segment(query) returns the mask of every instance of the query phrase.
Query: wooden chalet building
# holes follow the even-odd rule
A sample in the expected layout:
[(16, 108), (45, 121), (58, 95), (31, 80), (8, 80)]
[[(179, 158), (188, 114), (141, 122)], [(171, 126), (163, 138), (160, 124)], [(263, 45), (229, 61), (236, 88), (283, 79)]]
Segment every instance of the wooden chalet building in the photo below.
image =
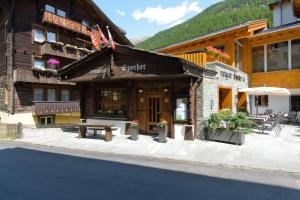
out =
[(94, 25), (98, 24), (102, 30), (106, 30), (106, 26), (109, 26), (112, 34), (117, 43), (125, 45), (131, 45), (130, 41), (125, 37), (125, 32), (115, 25), (95, 4), (92, 0), (69, 0), (65, 1), (49, 0), (0, 0), (0, 113), (1, 121), (11, 123), (21, 122), (26, 125), (42, 126), (57, 125), (79, 122), (80, 111), (79, 100), (79, 93), (74, 88), (75, 84), (61, 80), (57, 74), (57, 70), (70, 63), (83, 58), (94, 51), (87, 31), (93, 31)]
[(60, 76), (64, 79), (74, 83), (80, 92), (81, 112), (82, 118), (87, 119), (88, 122), (97, 121), (102, 124), (113, 124), (120, 129), (120, 133), (125, 133), (126, 123), (130, 120), (139, 120), (140, 124), (140, 132), (146, 134), (150, 133), (155, 133), (157, 124), (163, 119), (169, 122), (169, 137), (175, 138), (175, 135), (178, 134), (177, 138), (182, 136), (176, 128), (182, 130), (190, 129), (193, 133), (193, 127), (196, 127), (197, 121), (201, 119), (197, 112), (198, 89), (202, 81), (203, 74), (210, 76), (214, 76), (215, 72), (203, 68), (183, 59), (171, 56), (164, 55), (132, 48), (128, 46), (118, 45), (114, 51), (110, 48), (105, 48), (65, 67), (59, 71)]
[[(263, 113), (270, 109), (273, 111), (284, 113), (300, 111), (300, 24), (299, 11), (300, 4), (298, 0), (278, 0), (268, 5), (274, 14), (274, 27), (268, 28), (268, 21), (263, 19), (248, 22), (205, 34), (183, 41), (159, 48), (155, 50), (156, 52), (174, 55), (188, 60), (204, 67), (208, 67), (217, 60), (229, 68), (245, 73), (249, 79), (249, 87), (276, 87), (287, 88), (291, 92), (292, 96), (248, 96), (238, 90), (233, 83), (217, 83), (218, 92), (216, 96), (205, 96), (212, 101), (216, 101), (219, 106), (218, 110), (228, 108), (233, 110), (237, 106), (239, 110), (246, 107), (248, 111), (256, 115), (256, 112)], [(228, 59), (222, 59), (210, 56), (208, 53), (202, 51), (209, 46), (211, 46), (227, 53), (231, 57)]]

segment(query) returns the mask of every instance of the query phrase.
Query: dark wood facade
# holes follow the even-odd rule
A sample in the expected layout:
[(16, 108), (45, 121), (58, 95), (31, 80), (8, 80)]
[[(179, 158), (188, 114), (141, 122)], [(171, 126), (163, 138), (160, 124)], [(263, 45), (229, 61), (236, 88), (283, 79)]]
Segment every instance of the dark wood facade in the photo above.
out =
[[(51, 70), (41, 71), (33, 69), (34, 59), (41, 59), (45, 61), (52, 57), (60, 60), (60, 68), (87, 55), (91, 51), (87, 51), (86, 48), (91, 48), (91, 43), (87, 32), (93, 25), (98, 24), (104, 31), (108, 25), (116, 42), (127, 45), (131, 45), (130, 41), (126, 38), (125, 33), (110, 21), (107, 17), (95, 4), (92, 0), (70, 0), (66, 1), (48, 0), (24, 0), (20, 1), (6, 0), (0, 0), (0, 110), (12, 114), (22, 112), (31, 112), (33, 104), (33, 88), (54, 88), (56, 92), (56, 101), (60, 100), (59, 92), (64, 89), (70, 90), (70, 101), (74, 101), (78, 100), (78, 92), (72, 83), (61, 80), (57, 75), (56, 71)], [(47, 42), (47, 32), (51, 32), (55, 33), (57, 42), (64, 43), (65, 46), (58, 48), (52, 43)], [(45, 42), (34, 42), (34, 29), (42, 30), (45, 36)], [(46, 4), (55, 8), (55, 13), (48, 12), (45, 8)], [(57, 10), (65, 11), (65, 17), (58, 16)], [(83, 25), (83, 19), (87, 24)], [(67, 49), (72, 47), (73, 50)]]
[[(140, 131), (143, 133), (154, 133), (157, 124), (163, 120), (168, 121), (169, 127), (169, 136), (174, 137), (173, 124), (191, 124), (196, 125), (197, 116), (196, 99), (196, 90), (204, 69), (200, 67), (176, 57), (166, 56), (118, 45), (115, 51), (109, 48), (105, 48), (98, 52), (92, 54), (60, 70), (59, 75), (69, 81), (76, 83), (81, 95), (81, 114), (83, 118), (110, 119), (125, 121), (132, 120), (139, 120), (140, 124)], [(187, 118), (183, 120), (176, 119), (176, 100), (179, 98), (187, 98)]]

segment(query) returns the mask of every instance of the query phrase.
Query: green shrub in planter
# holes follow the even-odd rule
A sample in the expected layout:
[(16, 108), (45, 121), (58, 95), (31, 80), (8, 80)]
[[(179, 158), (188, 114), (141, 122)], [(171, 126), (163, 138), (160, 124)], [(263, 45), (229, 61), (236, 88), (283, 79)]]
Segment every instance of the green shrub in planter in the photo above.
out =
[(247, 134), (251, 133), (254, 131), (250, 128), (253, 126), (253, 122), (250, 120), (246, 118), (246, 114), (244, 113), (240, 113), (234, 114), (229, 110), (223, 110), (218, 113), (213, 113), (207, 121), (205, 121), (205, 125), (206, 139), (210, 140), (219, 141), (238, 144), (243, 144), (244, 142), (244, 135)]

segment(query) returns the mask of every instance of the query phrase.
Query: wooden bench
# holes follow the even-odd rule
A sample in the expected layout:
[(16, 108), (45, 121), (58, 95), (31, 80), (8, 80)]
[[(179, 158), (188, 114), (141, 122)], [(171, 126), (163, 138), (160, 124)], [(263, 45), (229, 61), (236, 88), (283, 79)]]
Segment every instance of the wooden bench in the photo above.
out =
[(79, 137), (82, 138), (86, 138), (87, 129), (95, 130), (94, 131), (94, 135), (96, 135), (98, 130), (105, 130), (105, 141), (110, 142), (108, 141), (112, 141), (112, 132), (113, 130), (117, 130), (116, 128), (112, 128), (112, 125), (104, 125), (94, 124), (84, 123), (80, 123), (79, 125), (78, 123), (79, 131)]

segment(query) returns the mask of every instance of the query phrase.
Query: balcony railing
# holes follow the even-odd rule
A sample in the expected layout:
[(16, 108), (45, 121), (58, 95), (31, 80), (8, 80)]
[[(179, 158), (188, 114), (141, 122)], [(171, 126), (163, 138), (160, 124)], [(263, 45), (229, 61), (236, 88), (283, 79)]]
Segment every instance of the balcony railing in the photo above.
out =
[[(43, 22), (46, 23), (54, 24), (54, 25), (73, 31), (84, 35), (88, 35), (88, 27), (81, 24), (81, 23), (74, 21), (70, 19), (65, 18), (49, 12), (45, 11), (43, 17)], [(95, 31), (94, 29), (93, 31)]]
[(210, 56), (205, 52), (189, 52), (185, 53), (182, 53), (174, 54), (174, 56), (187, 60), (196, 64), (200, 66), (201, 66), (205, 67), (208, 62), (218, 61), (223, 63), (228, 64), (228, 60), (227, 60), (224, 58), (219, 58), (211, 56)]
[(46, 42), (41, 47), (41, 55), (50, 55), (60, 57), (62, 57), (75, 60), (83, 58), (86, 55), (91, 52), (84, 51), (79, 49), (72, 46), (69, 47), (64, 45), (54, 43), (50, 43)]
[(67, 102), (34, 102), (33, 109), (32, 109), (34, 114), (37, 115), (50, 115), (68, 113), (79, 113), (80, 111), (80, 103), (76, 101), (71, 101)]
[(13, 79), (14, 77), (14, 82), (18, 82), (35, 83), (55, 84), (58, 85), (75, 85), (75, 83), (68, 82), (66, 81), (62, 81), (57, 74), (57, 73), (50, 71), (49, 72), (45, 70), (46, 71), (39, 71), (35, 69), (27, 68), (18, 68), (14, 70)]

